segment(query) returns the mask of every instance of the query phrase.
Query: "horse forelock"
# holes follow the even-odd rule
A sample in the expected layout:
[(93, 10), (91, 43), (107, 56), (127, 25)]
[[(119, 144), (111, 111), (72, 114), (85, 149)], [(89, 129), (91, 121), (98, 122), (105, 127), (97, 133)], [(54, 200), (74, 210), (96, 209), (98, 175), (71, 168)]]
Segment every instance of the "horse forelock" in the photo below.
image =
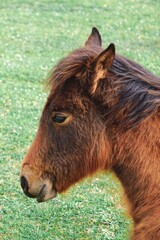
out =
[(83, 48), (77, 49), (61, 60), (51, 71), (50, 75), (47, 82), (47, 86), (51, 92), (55, 91), (57, 87), (60, 88), (65, 84), (68, 79), (69, 81), (72, 77), (73, 78), (79, 79), (81, 83), (84, 83), (88, 76), (90, 69), (90, 64), (100, 51), (100, 47), (99, 49), (98, 47), (93, 49), (85, 47), (86, 48)]

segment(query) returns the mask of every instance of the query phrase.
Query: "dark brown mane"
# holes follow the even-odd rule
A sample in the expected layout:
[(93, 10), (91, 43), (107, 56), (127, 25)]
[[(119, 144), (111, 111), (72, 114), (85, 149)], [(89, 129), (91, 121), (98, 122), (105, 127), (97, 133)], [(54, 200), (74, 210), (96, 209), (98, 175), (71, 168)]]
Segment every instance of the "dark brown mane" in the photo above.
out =
[[(101, 84), (105, 86), (104, 87), (105, 95), (109, 97), (103, 102), (103, 108), (106, 104), (106, 111), (103, 115), (107, 116), (108, 121), (110, 120), (117, 126), (122, 130), (124, 128), (132, 128), (142, 121), (141, 120), (145, 118), (156, 111), (160, 105), (160, 78), (156, 77), (156, 76), (133, 61), (119, 55), (116, 55), (114, 61), (106, 78), (106, 82)], [(95, 57), (103, 50), (100, 48), (81, 48), (83, 49), (78, 49), (73, 52), (67, 57), (61, 60), (52, 72), (49, 78), (48, 85), (51, 91), (55, 91), (62, 88), (66, 82), (72, 78), (74, 78), (74, 81), (80, 81), (80, 85), (88, 86), (90, 79), (92, 75), (92, 70), (89, 65), (94, 61)], [(117, 103), (111, 108), (108, 107), (112, 99), (109, 98), (111, 92), (115, 94), (114, 98), (117, 98)], [(102, 90), (104, 86), (101, 86), (100, 91), (104, 93)], [(120, 122), (119, 115), (123, 115)], [(110, 87), (106, 88), (109, 81)], [(101, 104), (97, 100), (97, 104)], [(112, 116), (112, 119), (109, 117)], [(99, 98), (97, 95), (97, 99)]]
[[(143, 119), (150, 115), (150, 114), (155, 113), (160, 105), (160, 79), (147, 70), (142, 67), (138, 64), (132, 61), (121, 56), (116, 56), (115, 60), (112, 65), (110, 71), (112, 74), (108, 77), (111, 82), (115, 81), (114, 87), (116, 90), (116, 94), (118, 98), (118, 101), (111, 110), (113, 115), (118, 117), (123, 111), (123, 117), (119, 123), (116, 120), (116, 124), (117, 124), (122, 128), (126, 126), (132, 128), (139, 123)], [(109, 114), (110, 116), (110, 111)]]

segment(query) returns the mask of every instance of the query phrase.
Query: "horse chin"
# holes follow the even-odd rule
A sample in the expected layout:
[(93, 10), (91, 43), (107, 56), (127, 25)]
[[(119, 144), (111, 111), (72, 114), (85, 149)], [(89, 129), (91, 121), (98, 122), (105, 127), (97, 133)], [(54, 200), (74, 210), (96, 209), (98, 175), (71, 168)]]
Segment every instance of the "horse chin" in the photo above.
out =
[(44, 185), (41, 190), (39, 194), (36, 198), (37, 202), (42, 202), (55, 198), (57, 195), (57, 191), (54, 189), (53, 188), (49, 189), (47, 185)]
[(36, 198), (37, 202), (42, 202), (55, 198), (57, 196), (57, 192), (54, 186), (53, 187), (53, 183), (48, 179), (47, 179), (43, 182), (44, 184), (41, 189), (37, 197)]

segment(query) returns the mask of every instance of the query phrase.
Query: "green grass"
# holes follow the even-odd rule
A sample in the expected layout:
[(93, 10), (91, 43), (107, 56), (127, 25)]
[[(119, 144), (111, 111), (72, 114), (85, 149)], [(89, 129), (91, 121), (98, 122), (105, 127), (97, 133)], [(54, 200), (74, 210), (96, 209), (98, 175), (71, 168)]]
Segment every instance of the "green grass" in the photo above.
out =
[(83, 45), (93, 26), (97, 26), (102, 34), (103, 38), (103, 45), (107, 46), (110, 42), (115, 42), (118, 53), (129, 57), (140, 63), (158, 75), (160, 74), (159, 57), (160, 53), (159, 12), (159, 2), (155, 0), (112, 0), (95, 0), (91, 1), (83, 0), (59, 1), (39, 0), (0, 0), (0, 7), (0, 130), (0, 239), (22, 240), (20, 239), (41, 240), (46, 239), (65, 240), (70, 239), (125, 240), (131, 228), (131, 221), (125, 215), (126, 209), (125, 204), (122, 200), (123, 192), (119, 183), (112, 174), (102, 174), (77, 185), (66, 194), (62, 195), (51, 201), (41, 204), (37, 204), (34, 199), (29, 199), (23, 195), (19, 183), (19, 174), (21, 161), (34, 137), (38, 124), (39, 119), (47, 94), (44, 90), (44, 80), (52, 66), (63, 56), (73, 49)]

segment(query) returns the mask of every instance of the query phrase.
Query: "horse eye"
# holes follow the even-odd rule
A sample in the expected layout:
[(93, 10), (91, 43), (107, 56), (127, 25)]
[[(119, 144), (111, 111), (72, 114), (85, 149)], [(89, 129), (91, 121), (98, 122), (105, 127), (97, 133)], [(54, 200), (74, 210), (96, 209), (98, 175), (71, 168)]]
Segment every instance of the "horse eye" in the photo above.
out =
[(52, 116), (52, 121), (59, 124), (64, 123), (68, 116), (64, 115), (60, 113), (54, 113)]

